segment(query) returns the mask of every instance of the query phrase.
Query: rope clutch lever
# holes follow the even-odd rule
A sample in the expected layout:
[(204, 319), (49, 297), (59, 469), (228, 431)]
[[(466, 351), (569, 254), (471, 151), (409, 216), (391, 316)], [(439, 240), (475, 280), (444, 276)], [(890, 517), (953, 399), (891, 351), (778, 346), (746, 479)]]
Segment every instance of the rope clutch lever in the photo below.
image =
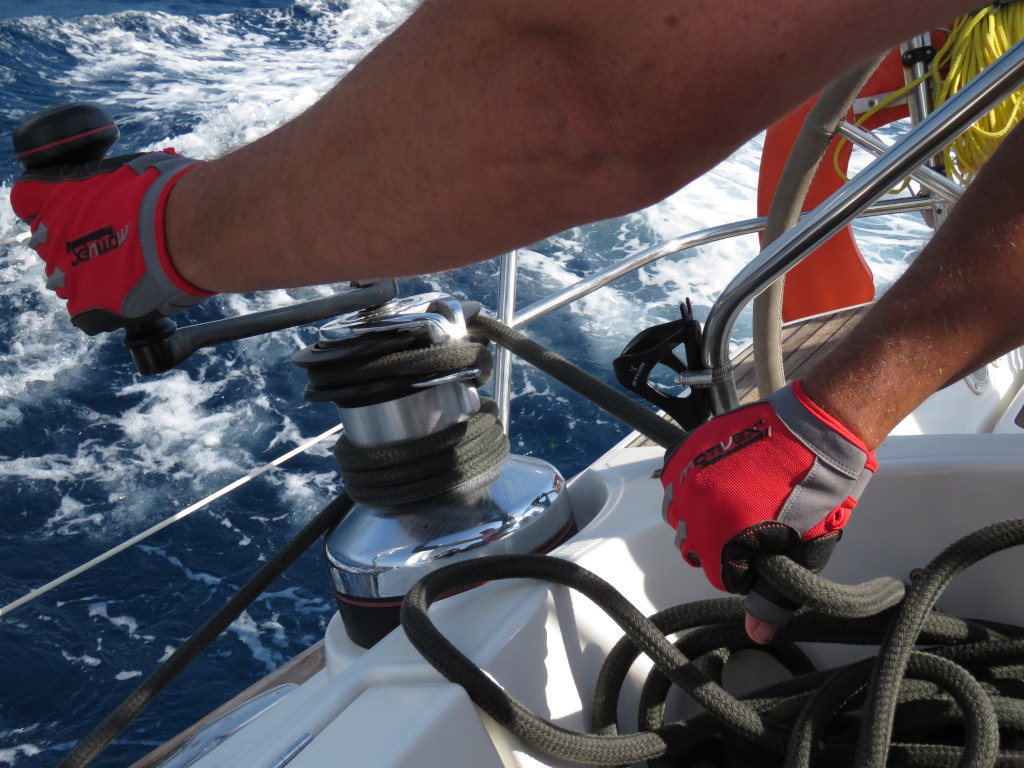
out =
[[(681, 319), (650, 327), (635, 336), (612, 363), (617, 380), (625, 388), (639, 395), (661, 409), (686, 430), (692, 430), (710, 417), (712, 412), (710, 391), (693, 387), (688, 395), (675, 397), (668, 395), (649, 380), (657, 365), (665, 365), (679, 375), (701, 369), (692, 361), (699, 361), (701, 348), (701, 325), (694, 317), (690, 301), (688, 298), (680, 307)], [(674, 352), (679, 347), (683, 348), (686, 362), (680, 359)]]

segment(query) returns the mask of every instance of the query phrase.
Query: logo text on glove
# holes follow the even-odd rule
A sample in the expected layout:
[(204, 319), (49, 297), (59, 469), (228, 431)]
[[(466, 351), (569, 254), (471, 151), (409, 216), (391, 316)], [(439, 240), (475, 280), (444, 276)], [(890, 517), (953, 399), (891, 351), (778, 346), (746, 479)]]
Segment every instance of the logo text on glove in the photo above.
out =
[(67, 253), (73, 257), (70, 266), (74, 267), (93, 258), (103, 255), (123, 244), (128, 236), (128, 225), (115, 234), (113, 226), (108, 226), (66, 243)]
[(693, 470), (699, 471), (708, 467), (750, 445), (762, 439), (769, 437), (771, 433), (771, 425), (765, 425), (763, 418), (751, 426), (737, 432), (725, 440), (697, 455), (684, 469), (681, 474), (680, 479), (684, 478)]

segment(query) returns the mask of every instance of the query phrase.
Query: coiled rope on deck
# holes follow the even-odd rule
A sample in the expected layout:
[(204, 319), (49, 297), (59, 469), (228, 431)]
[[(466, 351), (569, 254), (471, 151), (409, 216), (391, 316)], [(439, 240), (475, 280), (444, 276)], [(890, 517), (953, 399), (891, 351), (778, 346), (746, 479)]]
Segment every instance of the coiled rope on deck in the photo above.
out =
[[(873, 612), (831, 604), (832, 597), (818, 599), (827, 610), (802, 609), (769, 646), (756, 646), (745, 636), (741, 598), (723, 598), (674, 607), (645, 618), (608, 583), (572, 562), (549, 556), (501, 556), (454, 564), (429, 575), (412, 588), (402, 606), (402, 624), (412, 643), (444, 677), (463, 686), (477, 705), (530, 746), (558, 758), (599, 765), (622, 765), (646, 759), (653, 766), (708, 764), (736, 766), (963, 766), (969, 768), (1024, 764), (1024, 673), (1024, 629), (950, 617), (935, 609), (935, 601), (954, 578), (982, 558), (1024, 543), (1024, 519), (993, 524), (954, 543), (914, 576), (903, 597), (891, 580), (876, 581), (861, 591), (878, 599)], [(540, 579), (576, 589), (606, 611), (626, 633), (608, 656), (597, 681), (590, 734), (559, 727), (531, 712), (446, 640), (427, 615), (430, 604), (446, 594), (486, 582), (511, 578)], [(730, 656), (741, 650), (756, 650), (772, 654), (793, 677), (737, 699), (722, 687), (722, 670)], [(642, 652), (656, 665), (642, 690), (638, 733), (619, 734), (616, 713), (619, 693), (629, 668)], [(879, 645), (878, 655), (832, 670), (816, 671), (795, 642)], [(758, 560), (758, 571), (792, 595), (819, 589), (777, 556)], [(706, 710), (684, 721), (664, 723), (665, 699), (674, 684)], [(665, 636), (686, 632), (673, 644)]]

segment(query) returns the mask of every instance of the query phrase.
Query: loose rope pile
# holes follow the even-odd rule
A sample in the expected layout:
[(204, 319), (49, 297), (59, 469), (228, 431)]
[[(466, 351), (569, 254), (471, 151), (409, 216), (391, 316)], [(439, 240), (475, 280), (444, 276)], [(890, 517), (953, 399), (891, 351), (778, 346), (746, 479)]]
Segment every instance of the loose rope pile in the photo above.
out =
[[(802, 609), (769, 646), (755, 646), (744, 634), (742, 599), (726, 598), (673, 607), (646, 619), (608, 583), (574, 563), (554, 557), (504, 556), (455, 564), (427, 576), (410, 591), (402, 607), (402, 623), (413, 644), (444, 677), (463, 686), (477, 705), (531, 747), (554, 757), (587, 764), (620, 765), (647, 760), (651, 766), (857, 766), (962, 766), (969, 768), (1024, 764), (1024, 648), (1024, 629), (951, 617), (934, 608), (937, 599), (954, 578), (980, 559), (1024, 543), (1024, 520), (1009, 520), (980, 530), (956, 542), (913, 576), (904, 596), (902, 585), (887, 578), (850, 590), (808, 576), (781, 556), (764, 557), (757, 566), (763, 575), (795, 598), (813, 597), (816, 606)], [(625, 632), (602, 666), (594, 696), (591, 733), (572, 732), (541, 718), (507, 693), (441, 635), (428, 616), (428, 607), (443, 595), (488, 581), (512, 578), (540, 579), (578, 590), (607, 612)], [(740, 650), (770, 653), (793, 677), (737, 699), (722, 687), (722, 670), (731, 656)], [(620, 734), (616, 716), (619, 693), (629, 668), (642, 652), (656, 665), (642, 689), (637, 733)], [(796, 641), (880, 646), (861, 661), (831, 670), (816, 670)], [(664, 723), (666, 697), (674, 685), (703, 707), (704, 712), (682, 722)], [(673, 645), (665, 636), (684, 633)]]

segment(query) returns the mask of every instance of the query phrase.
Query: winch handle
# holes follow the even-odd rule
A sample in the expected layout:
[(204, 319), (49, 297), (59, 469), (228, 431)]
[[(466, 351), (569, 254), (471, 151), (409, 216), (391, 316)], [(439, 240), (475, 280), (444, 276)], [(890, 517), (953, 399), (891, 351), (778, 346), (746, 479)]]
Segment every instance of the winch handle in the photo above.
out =
[[(12, 142), (18, 162), (26, 172), (68, 165), (82, 165), (103, 160), (107, 153), (120, 137), (120, 131), (107, 108), (97, 102), (73, 102), (49, 106), (31, 115), (16, 128), (12, 135)], [(153, 320), (132, 320), (124, 322), (126, 346), (129, 340), (143, 348), (160, 348), (165, 345), (169, 347), (177, 325), (167, 317)], [(181, 352), (174, 355), (158, 352), (155, 356), (160, 358), (170, 367), (180, 362)]]
[[(198, 349), (317, 321), (386, 303), (398, 294), (397, 285), (393, 279), (350, 284), (350, 290), (327, 297), (276, 309), (179, 328), (173, 320), (165, 317), (142, 320), (129, 320), (124, 323), (124, 344), (130, 351), (137, 368), (144, 376), (166, 372), (182, 362)], [(22, 168), (29, 171), (64, 165), (81, 165), (102, 160), (121, 135), (107, 108), (95, 102), (76, 102), (51, 106), (31, 115), (15, 129), (12, 139), (17, 159)]]
[(108, 151), (119, 138), (120, 133), (108, 110), (103, 105), (93, 102), (77, 102), (51, 106), (33, 114), (15, 129), (12, 139), (17, 159), (22, 168), (28, 171), (61, 165), (79, 165), (103, 159)]

